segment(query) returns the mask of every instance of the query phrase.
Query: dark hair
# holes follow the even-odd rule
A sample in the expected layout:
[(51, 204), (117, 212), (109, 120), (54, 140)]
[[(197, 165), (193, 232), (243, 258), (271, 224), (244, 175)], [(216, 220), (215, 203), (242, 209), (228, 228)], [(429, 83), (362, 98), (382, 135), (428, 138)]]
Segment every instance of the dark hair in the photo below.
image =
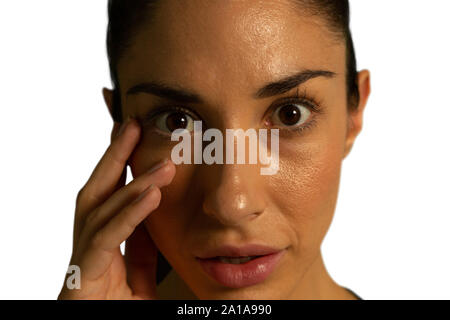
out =
[(339, 36), (344, 38), (346, 46), (346, 70), (348, 109), (353, 112), (358, 106), (360, 100), (357, 79), (357, 65), (355, 51), (350, 26), (350, 8), (348, 0), (295, 0), (302, 10), (312, 15), (315, 15), (325, 19), (328, 23), (328, 28)]
[[(151, 14), (157, 6), (158, 0), (108, 0), (108, 13), (109, 19), (107, 33), (107, 49), (111, 78), (113, 86), (113, 98), (112, 115), (115, 122), (122, 122), (122, 113), (120, 95), (120, 86), (117, 73), (117, 65), (120, 58), (127, 47), (131, 45), (131, 41), (141, 25), (152, 18)], [(345, 39), (346, 46), (347, 88), (348, 106), (349, 110), (353, 111), (357, 108), (359, 101), (359, 94), (357, 82), (357, 73), (355, 52), (350, 27), (350, 9), (348, 0), (291, 0), (299, 5), (303, 12), (322, 17), (328, 22), (329, 29)]]

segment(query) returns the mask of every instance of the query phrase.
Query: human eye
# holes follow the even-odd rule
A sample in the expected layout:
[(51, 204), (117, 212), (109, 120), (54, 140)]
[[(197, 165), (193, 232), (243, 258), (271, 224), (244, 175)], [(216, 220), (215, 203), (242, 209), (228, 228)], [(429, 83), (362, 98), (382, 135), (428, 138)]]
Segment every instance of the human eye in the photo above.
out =
[(162, 106), (157, 108), (145, 116), (143, 123), (144, 127), (149, 129), (154, 132), (165, 137), (170, 137), (175, 130), (180, 129), (185, 129), (190, 132), (194, 132), (194, 121), (198, 121), (198, 117), (192, 112), (186, 108), (175, 106)]
[(310, 129), (317, 123), (316, 114), (322, 113), (322, 110), (316, 102), (311, 98), (309, 98), (305, 95), (299, 95), (298, 90), (296, 95), (292, 97), (287, 97), (276, 102), (272, 109), (269, 119), (265, 122), (271, 127), (274, 127), (280, 129), (280, 133), (283, 131), (298, 133), (303, 133), (305, 130)]

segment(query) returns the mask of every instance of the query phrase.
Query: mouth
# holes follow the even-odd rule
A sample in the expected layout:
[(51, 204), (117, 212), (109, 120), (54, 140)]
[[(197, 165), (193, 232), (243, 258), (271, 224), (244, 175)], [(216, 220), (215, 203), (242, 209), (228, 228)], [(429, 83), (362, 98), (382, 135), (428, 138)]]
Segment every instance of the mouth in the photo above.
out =
[[(241, 288), (257, 284), (262, 282), (268, 278), (270, 274), (274, 271), (278, 263), (286, 251), (285, 249), (279, 250), (263, 246), (248, 246), (239, 248), (235, 247), (225, 246), (210, 252), (202, 257), (195, 257), (205, 273), (221, 285), (232, 288)], [(222, 254), (215, 255), (218, 251)], [(244, 254), (245, 251), (250, 254)]]
[(197, 255), (198, 258), (203, 259), (207, 259), (220, 257), (231, 258), (243, 258), (252, 257), (250, 258), (271, 254), (282, 250), (280, 249), (264, 245), (254, 244), (248, 244), (243, 246), (223, 245), (217, 248), (213, 248), (201, 253)]
[(236, 257), (219, 257), (211, 258), (211, 259), (222, 262), (222, 263), (237, 264), (243, 264), (248, 262), (252, 260), (263, 256), (260, 255), (258, 256), (254, 256)]

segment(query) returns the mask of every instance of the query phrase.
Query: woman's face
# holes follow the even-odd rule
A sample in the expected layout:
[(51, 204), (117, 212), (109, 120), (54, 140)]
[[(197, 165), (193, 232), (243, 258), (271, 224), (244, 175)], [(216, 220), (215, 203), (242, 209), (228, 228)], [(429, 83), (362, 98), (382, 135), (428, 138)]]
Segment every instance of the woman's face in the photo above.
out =
[[(347, 110), (345, 50), (344, 42), (331, 33), (321, 19), (309, 17), (290, 1), (184, 1), (161, 0), (152, 22), (142, 26), (118, 66), (124, 117), (133, 116), (142, 121), (142, 138), (130, 162), (133, 175), (139, 176), (161, 159), (171, 157), (171, 150), (178, 142), (171, 142), (169, 128), (165, 127), (165, 116), (180, 110), (195, 120), (202, 120), (205, 127), (219, 129), (225, 134), (225, 129), (279, 129), (279, 172), (274, 175), (260, 175), (260, 165), (224, 164), (180, 164), (172, 184), (162, 189), (162, 200), (159, 208), (148, 217), (145, 224), (157, 246), (183, 280), (199, 298), (224, 299), (258, 298), (279, 299), (293, 296), (309, 269), (320, 256), (320, 245), (330, 225), (336, 205), (342, 160), (346, 154), (348, 114)], [(225, 287), (207, 275), (195, 258), (204, 251), (225, 244), (240, 246), (249, 242), (286, 250), (276, 268), (264, 282), (239, 288)], [(331, 72), (317, 75), (285, 92), (272, 91), (262, 97), (255, 97), (255, 93), (267, 85), (306, 70)], [(180, 101), (154, 94), (138, 85), (151, 82), (163, 83), (168, 87), (196, 94), (202, 101)], [(286, 105), (292, 106), (293, 102), (278, 104), (298, 93), (301, 98), (293, 104), (302, 115), (300, 125), (291, 125), (289, 113), (274, 112)], [(146, 119), (163, 104), (168, 112)]]

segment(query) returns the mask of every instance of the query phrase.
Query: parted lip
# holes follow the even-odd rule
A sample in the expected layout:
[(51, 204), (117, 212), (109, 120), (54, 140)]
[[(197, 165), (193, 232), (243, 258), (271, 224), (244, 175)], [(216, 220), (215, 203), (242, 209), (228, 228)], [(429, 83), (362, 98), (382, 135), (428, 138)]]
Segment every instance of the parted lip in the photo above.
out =
[(220, 256), (225, 257), (236, 257), (259, 256), (271, 254), (284, 250), (282, 249), (274, 248), (269, 246), (257, 244), (247, 244), (241, 246), (225, 245), (215, 248), (209, 249), (197, 255), (197, 258), (202, 259), (208, 259), (218, 257)]

